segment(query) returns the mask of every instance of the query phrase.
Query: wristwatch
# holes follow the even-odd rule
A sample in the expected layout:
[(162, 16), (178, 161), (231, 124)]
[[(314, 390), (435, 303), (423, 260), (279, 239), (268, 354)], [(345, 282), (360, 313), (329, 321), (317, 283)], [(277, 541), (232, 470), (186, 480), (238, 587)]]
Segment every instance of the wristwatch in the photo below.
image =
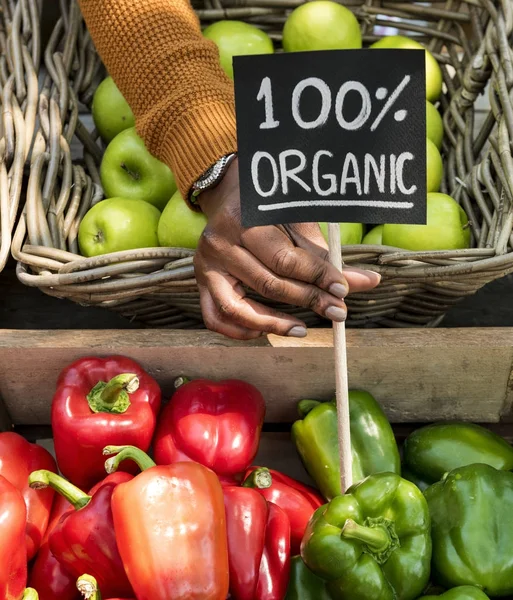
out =
[(225, 174), (229, 166), (236, 156), (236, 153), (232, 153), (222, 157), (211, 167), (192, 185), (192, 189), (190, 195), (190, 200), (192, 204), (195, 204), (199, 195), (204, 191), (211, 189), (217, 185)]

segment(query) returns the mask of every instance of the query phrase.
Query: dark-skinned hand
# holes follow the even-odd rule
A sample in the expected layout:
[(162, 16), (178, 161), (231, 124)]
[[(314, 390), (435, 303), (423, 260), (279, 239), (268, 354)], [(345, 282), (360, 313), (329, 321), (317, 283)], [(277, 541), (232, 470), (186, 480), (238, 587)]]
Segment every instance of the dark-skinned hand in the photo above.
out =
[(313, 223), (243, 228), (241, 224), (240, 198), (237, 159), (231, 163), (226, 175), (216, 187), (199, 195), (200, 207), (207, 217), (208, 223), (200, 240), (194, 261), (196, 276), (199, 288), (202, 312), (206, 326), (211, 330), (235, 339), (253, 339), (267, 332), (283, 336), (304, 337), (308, 333), (305, 324), (299, 319), (268, 307), (248, 297), (244, 286), (257, 292), (263, 297), (276, 302), (309, 308), (321, 316), (334, 321), (344, 321), (347, 314), (344, 298), (350, 292), (360, 292), (377, 287), (381, 277), (374, 272), (346, 267), (343, 274), (328, 262), (328, 247), (317, 224)]

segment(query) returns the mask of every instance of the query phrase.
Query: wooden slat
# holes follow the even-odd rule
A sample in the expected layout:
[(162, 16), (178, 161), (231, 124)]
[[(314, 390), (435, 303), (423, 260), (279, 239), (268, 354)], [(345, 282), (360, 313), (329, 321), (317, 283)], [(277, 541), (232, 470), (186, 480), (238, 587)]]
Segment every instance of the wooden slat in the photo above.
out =
[[(296, 417), (296, 402), (305, 397), (325, 399), (332, 397), (334, 384), (332, 343), (330, 330), (312, 330), (306, 340), (285, 339), (272, 336), (250, 343), (238, 342), (204, 331), (185, 332), (168, 330), (118, 331), (4, 331), (0, 332), (0, 393), (15, 424), (48, 424), (50, 404), (56, 380), (61, 369), (72, 360), (88, 355), (124, 354), (138, 360), (161, 384), (166, 399), (170, 395), (174, 378), (181, 375), (219, 379), (237, 377), (251, 382), (261, 390), (268, 403), (267, 421), (276, 423), (293, 421)], [(367, 389), (379, 399), (393, 422), (419, 422), (450, 419), (465, 419), (481, 422), (496, 422), (512, 408), (509, 387), (513, 357), (513, 329), (388, 330), (350, 330), (347, 334), (350, 387)]]

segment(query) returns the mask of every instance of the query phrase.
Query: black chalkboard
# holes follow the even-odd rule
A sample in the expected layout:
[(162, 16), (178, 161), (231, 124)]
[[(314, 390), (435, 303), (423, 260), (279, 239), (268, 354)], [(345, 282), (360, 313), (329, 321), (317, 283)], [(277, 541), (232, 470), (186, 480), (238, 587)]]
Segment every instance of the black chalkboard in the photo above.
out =
[(247, 227), (270, 224), (323, 221), (332, 222), (401, 223), (424, 224), (426, 217), (426, 183), (425, 58), (422, 50), (339, 50), (255, 56), (234, 57), (234, 66), (239, 166), (243, 225)]

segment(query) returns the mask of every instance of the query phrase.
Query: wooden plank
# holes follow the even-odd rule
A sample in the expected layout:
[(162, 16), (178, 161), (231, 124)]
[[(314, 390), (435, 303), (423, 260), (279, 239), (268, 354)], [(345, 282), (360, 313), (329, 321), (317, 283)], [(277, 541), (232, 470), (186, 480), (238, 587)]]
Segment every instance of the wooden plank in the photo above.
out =
[(507, 384), (506, 393), (504, 404), (504, 408), (502, 418), (502, 420), (509, 423), (513, 423), (513, 364), (509, 376)]
[[(49, 408), (56, 380), (61, 369), (72, 360), (88, 355), (124, 354), (137, 360), (160, 382), (166, 399), (170, 397), (174, 378), (181, 375), (219, 379), (237, 377), (251, 382), (261, 390), (268, 403), (267, 421), (276, 423), (291, 422), (296, 418), (296, 402), (305, 397), (325, 399), (332, 397), (334, 384), (332, 339), (330, 330), (312, 330), (305, 340), (285, 339), (272, 336), (250, 343), (238, 342), (204, 331), (143, 330), (123, 331), (21, 331), (5, 330), (0, 333), (0, 393), (15, 424), (49, 424)], [(449, 419), (465, 419), (481, 422), (496, 422), (512, 408), (508, 387), (513, 359), (513, 329), (420, 330), (351, 330), (347, 332), (350, 387), (367, 389), (377, 397), (393, 422), (420, 422)]]

